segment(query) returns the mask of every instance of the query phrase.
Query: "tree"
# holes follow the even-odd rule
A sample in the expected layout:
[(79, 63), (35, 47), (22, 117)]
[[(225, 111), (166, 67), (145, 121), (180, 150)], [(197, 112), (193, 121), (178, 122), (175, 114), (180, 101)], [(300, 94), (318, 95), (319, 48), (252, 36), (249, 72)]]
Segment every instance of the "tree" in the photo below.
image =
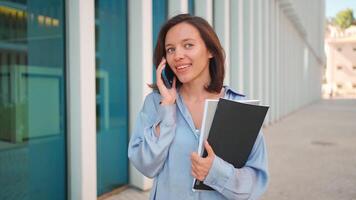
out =
[(338, 26), (343, 30), (351, 26), (354, 21), (353, 10), (349, 8), (344, 10), (343, 10), (337, 13), (337, 14), (334, 20), (334, 23)]

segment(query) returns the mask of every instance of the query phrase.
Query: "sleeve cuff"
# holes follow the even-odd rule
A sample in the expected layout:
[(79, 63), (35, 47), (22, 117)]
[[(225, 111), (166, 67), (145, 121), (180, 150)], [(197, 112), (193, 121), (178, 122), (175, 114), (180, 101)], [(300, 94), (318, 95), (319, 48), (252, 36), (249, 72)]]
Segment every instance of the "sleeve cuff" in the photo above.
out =
[(210, 169), (208, 174), (203, 183), (211, 187), (220, 192), (222, 191), (231, 176), (232, 177), (234, 174), (234, 170), (235, 168), (230, 164), (224, 161), (220, 158), (217, 156), (215, 156), (212, 166)]

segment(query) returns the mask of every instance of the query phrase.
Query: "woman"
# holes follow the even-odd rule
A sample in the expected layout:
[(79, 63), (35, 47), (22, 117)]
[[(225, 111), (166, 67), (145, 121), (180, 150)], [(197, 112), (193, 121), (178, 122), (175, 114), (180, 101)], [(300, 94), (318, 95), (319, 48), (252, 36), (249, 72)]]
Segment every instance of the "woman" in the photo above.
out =
[[(196, 152), (198, 147), (199, 137), (205, 99), (212, 99), (225, 98), (235, 100), (243, 100), (244, 96), (237, 93), (227, 86), (223, 86), (224, 72), (224, 52), (217, 36), (209, 24), (203, 18), (182, 14), (172, 18), (165, 23), (160, 31), (154, 55), (154, 61), (157, 67), (156, 73), (157, 81), (154, 91), (146, 97), (143, 107), (138, 117), (128, 148), (128, 156), (134, 166), (147, 177), (155, 178), (150, 199), (167, 200), (173, 200), (202, 199), (206, 200), (233, 199), (256, 199), (266, 190), (268, 179), (266, 149), (262, 133), (258, 136), (248, 160), (243, 168), (237, 169), (214, 154), (214, 149), (205, 141), (205, 147), (208, 153), (207, 158), (201, 158)], [(166, 67), (170, 67), (175, 75), (172, 88), (168, 89), (164, 84), (161, 78), (162, 70)], [(215, 190), (211, 191), (192, 192), (192, 186), (193, 178), (196, 178)]]

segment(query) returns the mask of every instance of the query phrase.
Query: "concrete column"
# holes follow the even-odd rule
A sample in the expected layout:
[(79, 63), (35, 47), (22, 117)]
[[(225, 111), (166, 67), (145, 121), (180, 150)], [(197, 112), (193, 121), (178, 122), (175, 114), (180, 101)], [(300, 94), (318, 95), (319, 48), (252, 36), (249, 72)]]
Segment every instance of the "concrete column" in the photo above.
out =
[(285, 105), (285, 89), (284, 91), (285, 84), (284, 80), (285, 76), (284, 77), (285, 67), (285, 61), (284, 63), (285, 57), (285, 48), (284, 50), (285, 42), (285, 27), (283, 15), (283, 13), (281, 10), (280, 21), (280, 32), (279, 36), (280, 44), (280, 77), (279, 75), (280, 82), (280, 86), (279, 84), (280, 90), (280, 115), (281, 119), (284, 115)]
[(248, 59), (244, 57), (244, 47), (243, 43), (244, 39), (244, 23), (248, 23), (244, 20), (243, 9), (244, 11), (243, 2), (245, 0), (238, 0), (238, 25), (238, 29), (237, 36), (233, 35), (231, 36), (234, 37), (238, 37), (238, 41), (237, 41), (236, 45), (238, 45), (238, 55), (237, 59), (239, 59), (238, 69), (237, 75), (238, 75), (238, 87), (239, 92), (243, 92), (244, 90), (244, 76), (245, 66), (244, 68), (245, 59)]
[(288, 78), (290, 81), (290, 87), (291, 87), (289, 91), (289, 109), (288, 113), (292, 112), (293, 110), (293, 103), (295, 90), (294, 77), (295, 79), (294, 72), (294, 65), (296, 61), (296, 57), (291, 55), (295, 55), (294, 52), (296, 45), (295, 47), (295, 42), (293, 36), (293, 26), (291, 26), (289, 30), (290, 31), (288, 43), (290, 43), (292, 48), (291, 47), (288, 51), (289, 55), (288, 54), (289, 61), (288, 66), (289, 64)]
[(295, 47), (295, 45), (292, 36), (294, 30), (293, 29), (293, 25), (290, 24), (288, 30), (290, 34), (288, 36), (288, 44), (292, 44), (289, 46), (292, 48), (288, 48), (288, 54), (287, 58), (288, 58), (287, 64), (288, 76), (287, 76), (290, 81), (290, 88), (288, 91), (288, 113), (292, 112), (293, 110), (293, 103), (294, 95), (293, 97), (295, 87), (294, 82), (293, 70), (295, 65), (295, 56), (291, 56), (293, 55), (293, 51)]
[(271, 37), (271, 54), (272, 52), (271, 59), (270, 73), (271, 87), (271, 91), (270, 89), (271, 97), (271, 109), (270, 107), (271, 115), (270, 122), (274, 123), (273, 122), (275, 121), (276, 106), (276, 36), (276, 22), (275, 11), (276, 13), (275, 4), (275, 0), (273, 0), (269, 3), (271, 3)]
[(266, 30), (268, 22), (267, 24), (266, 21), (266, 7), (267, 3), (265, 0), (261, 0), (260, 16), (261, 26), (261, 34), (260, 38), (261, 47), (260, 52), (261, 50), (261, 66), (260, 77), (261, 83), (260, 81), (261, 89), (261, 95), (260, 100), (261, 98), (261, 104), (267, 105), (266, 102), (266, 87), (265, 83), (266, 75), (266, 57), (267, 59), (266, 52), (267, 54), (266, 45)]
[[(286, 45), (285, 49), (286, 53), (286, 62), (285, 60), (286, 66), (285, 65), (286, 70), (285, 72), (286, 84), (287, 84), (285, 89), (286, 91), (286, 104), (285, 102), (286, 108), (286, 114), (290, 112), (290, 104), (291, 100), (290, 95), (291, 95), (291, 91), (293, 91), (293, 87), (292, 82), (290, 75), (291, 65), (294, 61), (293, 57), (290, 57), (290, 52), (292, 47), (293, 49), (293, 44), (291, 40), (290, 39), (290, 34), (286, 34), (286, 44), (288, 44), (289, 44), (290, 48), (288, 48), (288, 45)], [(288, 18), (286, 21), (286, 33), (289, 33), (290, 28), (289, 30)]]
[(242, 29), (243, 25), (243, 6), (242, 4), (243, 0), (234, 0), (230, 2), (230, 44), (231, 42), (230, 51), (230, 86), (236, 89), (237, 91), (242, 92), (243, 88), (243, 59), (244, 61), (243, 54), (243, 33)]
[(96, 71), (95, 66), (95, 33), (94, 0), (66, 0), (66, 29), (67, 40), (66, 44), (67, 48), (67, 75), (68, 79), (67, 92), (67, 99), (68, 145), (68, 167), (69, 171), (68, 192), (68, 199), (77, 200), (97, 200), (96, 141), (96, 106), (95, 75)]
[(216, 32), (225, 51), (226, 58), (225, 63), (225, 74), (224, 85), (229, 85), (230, 83), (230, 0), (221, 0), (219, 1), (214, 1), (214, 17), (213, 15), (214, 20), (213, 25), (214, 23), (214, 28)]
[(294, 55), (295, 42), (292, 35), (294, 30), (293, 31), (293, 26), (294, 25), (290, 26), (288, 31), (290, 34), (288, 35), (288, 39), (287, 43), (289, 43), (291, 48), (288, 48), (288, 57), (287, 55), (288, 61), (288, 75), (287, 77), (289, 81), (290, 79), (290, 84), (289, 82), (290, 87), (288, 90), (288, 113), (292, 112), (293, 110), (293, 97), (295, 90), (294, 79), (294, 75), (293, 71), (294, 67), (294, 64), (296, 60)]
[(168, 14), (169, 18), (170, 18), (176, 15), (184, 13), (188, 13), (188, 0), (168, 0)]
[(243, 24), (242, 28), (243, 34), (242, 46), (243, 44), (242, 54), (243, 60), (244, 62), (242, 68), (243, 66), (243, 88), (242, 93), (244, 93), (249, 99), (251, 96), (250, 91), (249, 86), (250, 88), (250, 80), (249, 82), (250, 76), (250, 72), (251, 68), (250, 61), (250, 53), (251, 55), (250, 48), (251, 48), (250, 43), (250, 39), (251, 35), (250, 28), (252, 25), (250, 18), (250, 9), (251, 1), (248, 1), (244, 0), (242, 4), (243, 6), (242, 12), (243, 14)]
[(275, 8), (276, 14), (276, 89), (276, 113), (275, 120), (279, 120), (280, 118), (280, 103), (281, 105), (280, 96), (280, 89), (281, 85), (280, 78), (280, 40), (280, 10), (277, 2), (276, 5), (276, 10)]
[[(208, 21), (212, 26), (213, 24), (213, 7), (212, 9), (213, 4), (212, 0), (195, 0), (194, 3), (195, 3), (194, 10), (194, 14), (203, 18)], [(223, 1), (219, 1), (219, 4), (224, 4), (224, 2)]]
[(249, 51), (249, 65), (244, 67), (246, 67), (249, 69), (248, 72), (248, 77), (244, 77), (244, 78), (248, 78), (247, 90), (248, 92), (249, 98), (254, 99), (255, 99), (255, 92), (254, 87), (256, 78), (254, 77), (255, 73), (255, 61), (256, 57), (255, 52), (255, 44), (256, 35), (255, 30), (254, 30), (256, 25), (255, 20), (256, 16), (255, 9), (255, 0), (250, 0), (249, 9), (249, 36), (249, 42), (248, 49), (245, 49), (245, 51)]
[[(129, 111), (130, 115), (129, 120), (129, 132), (131, 133), (137, 118), (137, 115), (141, 108), (145, 97), (151, 90), (147, 85), (147, 83), (152, 83), (152, 57), (153, 53), (152, 46), (152, 2), (148, 0), (136, 0), (134, 1), (129, 1), (129, 61), (129, 96), (130, 102)], [(152, 185), (152, 180), (145, 177), (130, 164), (129, 170), (130, 184), (143, 190), (149, 189)]]
[(288, 62), (289, 58), (289, 52), (290, 48), (287, 46), (292, 44), (288, 43), (289, 41), (288, 27), (287, 20), (288, 19), (284, 18), (285, 28), (285, 32), (284, 30), (285, 35), (284, 46), (284, 50), (285, 54), (284, 59), (284, 88), (285, 94), (284, 96), (285, 114), (287, 114), (289, 110), (289, 92), (288, 87), (291, 85), (286, 83), (288, 83), (289, 75), (288, 73), (289, 69), (289, 65), (291, 61)]
[[(270, 59), (271, 55), (270, 42), (270, 1), (266, 1), (265, 4), (265, 15), (264, 19), (265, 27), (265, 52), (264, 51), (265, 59), (265, 74), (264, 72), (265, 90), (265, 103), (263, 104), (269, 105), (271, 104), (270, 99), (270, 84), (269, 86), (270, 78)], [(267, 125), (270, 121), (270, 112), (272, 111), (268, 111), (265, 121), (265, 122)]]
[(263, 40), (262, 38), (264, 33), (263, 30), (263, 22), (262, 24), (263, 19), (263, 15), (262, 11), (263, 7), (263, 0), (257, 0), (256, 5), (257, 13), (256, 11), (257, 23), (257, 27), (258, 27), (256, 31), (257, 35), (256, 39), (257, 43), (257, 60), (257, 70), (258, 72), (257, 77), (255, 74), (256, 86), (256, 98), (262, 100), (263, 96)]

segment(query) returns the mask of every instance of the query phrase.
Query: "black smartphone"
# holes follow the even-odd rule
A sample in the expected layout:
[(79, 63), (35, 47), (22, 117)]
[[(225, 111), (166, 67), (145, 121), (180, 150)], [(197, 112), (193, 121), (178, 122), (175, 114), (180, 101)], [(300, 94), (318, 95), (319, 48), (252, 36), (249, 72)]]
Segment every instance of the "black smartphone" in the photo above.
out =
[(162, 72), (161, 76), (165, 86), (169, 89), (171, 89), (172, 88), (174, 76), (175, 76), (174, 73), (168, 64), (167, 63), (165, 67), (162, 71)]

